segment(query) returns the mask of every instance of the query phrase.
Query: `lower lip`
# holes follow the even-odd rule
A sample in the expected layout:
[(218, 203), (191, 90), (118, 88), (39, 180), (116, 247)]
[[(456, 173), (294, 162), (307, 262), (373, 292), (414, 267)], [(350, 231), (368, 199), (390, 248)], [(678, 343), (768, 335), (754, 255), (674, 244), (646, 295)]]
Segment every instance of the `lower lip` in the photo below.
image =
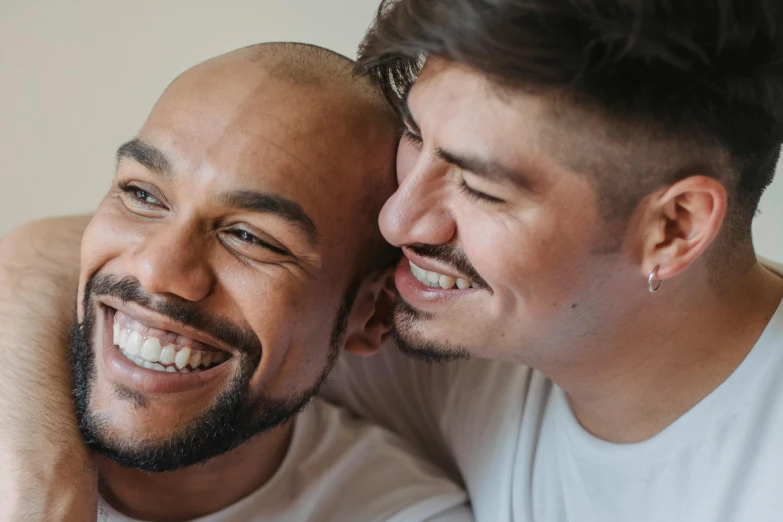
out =
[(406, 257), (403, 257), (397, 266), (395, 274), (395, 283), (400, 294), (403, 299), (412, 305), (425, 307), (444, 303), (451, 300), (468, 296), (475, 293), (479, 290), (475, 288), (460, 289), (456, 288), (447, 290), (440, 288), (435, 288), (427, 286), (416, 278), (411, 271), (410, 262)]
[(156, 394), (177, 393), (199, 388), (225, 376), (232, 365), (233, 358), (207, 370), (183, 374), (158, 371), (140, 367), (125, 357), (113, 342), (114, 311), (101, 305), (97, 312), (103, 315), (103, 326), (102, 331), (96, 333), (102, 348), (102, 359), (109, 378), (115, 382), (142, 393)]

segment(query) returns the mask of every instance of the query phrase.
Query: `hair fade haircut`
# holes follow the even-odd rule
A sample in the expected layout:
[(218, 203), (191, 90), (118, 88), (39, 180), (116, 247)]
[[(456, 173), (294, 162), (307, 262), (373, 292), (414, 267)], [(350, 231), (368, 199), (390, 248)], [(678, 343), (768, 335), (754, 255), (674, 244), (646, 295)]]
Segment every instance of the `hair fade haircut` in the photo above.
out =
[(764, 189), (772, 182), (783, 135), (783, 3), (779, 0), (384, 0), (359, 52), (358, 71), (378, 79), (391, 105), (399, 108), (428, 56), (437, 56), (469, 66), (485, 74), (502, 88), (557, 95), (595, 109), (606, 121), (654, 128), (677, 140), (722, 152), (729, 158), (732, 174), (725, 181), (730, 198), (727, 228), (749, 243), (750, 227)]

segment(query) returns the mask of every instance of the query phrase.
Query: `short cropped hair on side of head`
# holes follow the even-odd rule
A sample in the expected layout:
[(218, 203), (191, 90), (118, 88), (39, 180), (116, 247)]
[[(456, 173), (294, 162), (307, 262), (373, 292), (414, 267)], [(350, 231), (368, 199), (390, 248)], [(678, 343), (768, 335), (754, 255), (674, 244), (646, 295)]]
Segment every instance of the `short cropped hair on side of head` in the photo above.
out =
[(463, 63), (485, 74), (501, 88), (550, 95), (599, 119), (618, 138), (616, 147), (628, 149), (635, 144), (660, 143), (657, 153), (644, 157), (644, 145), (633, 148), (638, 170), (625, 168), (608, 175), (595, 175), (596, 191), (608, 210), (606, 219), (624, 220), (648, 192), (687, 174), (682, 168), (669, 170), (650, 167), (661, 156), (686, 158), (726, 185), (729, 195), (729, 210), (718, 250), (733, 251), (740, 245), (751, 245), (751, 224), (763, 192), (773, 179), (783, 134), (783, 1), (757, 0), (383, 0), (375, 22), (361, 45), (357, 70), (376, 79), (393, 106), (400, 106), (428, 55)]

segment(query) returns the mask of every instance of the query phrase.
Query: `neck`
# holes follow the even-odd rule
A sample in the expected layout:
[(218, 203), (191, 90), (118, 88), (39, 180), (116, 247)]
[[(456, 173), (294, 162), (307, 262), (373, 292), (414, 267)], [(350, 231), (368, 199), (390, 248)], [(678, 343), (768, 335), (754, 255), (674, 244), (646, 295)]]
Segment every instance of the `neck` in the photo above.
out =
[(209, 515), (230, 506), (263, 486), (279, 468), (286, 454), (293, 429), (293, 422), (289, 422), (258, 436), (228, 453), (212, 459), (203, 464), (165, 473), (151, 473), (122, 467), (102, 457), (98, 457), (97, 464), (103, 487), (102, 493), (107, 502), (124, 514), (133, 518), (152, 521), (185, 521)]
[(755, 263), (731, 289), (719, 295), (704, 293), (682, 306), (675, 305), (677, 296), (659, 296), (659, 309), (642, 314), (642, 321), (636, 323), (626, 322), (623, 331), (603, 344), (600, 356), (593, 361), (560, 373), (552, 372), (551, 378), (566, 391), (574, 413), (584, 428), (600, 438), (617, 443), (633, 443), (649, 439), (670, 425), (724, 382), (741, 363), (753, 347), (783, 299), (783, 279)]

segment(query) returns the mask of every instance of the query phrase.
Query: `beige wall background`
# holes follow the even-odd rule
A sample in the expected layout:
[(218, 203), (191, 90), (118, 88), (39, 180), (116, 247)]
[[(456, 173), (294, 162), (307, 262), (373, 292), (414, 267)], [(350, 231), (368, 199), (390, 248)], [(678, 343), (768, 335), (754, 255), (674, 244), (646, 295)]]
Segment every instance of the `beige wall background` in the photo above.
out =
[[(121, 2), (114, 0), (0, 0), (0, 236), (27, 220), (47, 216), (91, 211), (108, 188), (113, 170), (113, 153), (118, 145), (135, 134), (159, 94), (177, 74), (204, 59), (246, 45), (266, 41), (288, 40), (315, 43), (353, 57), (358, 43), (373, 17), (378, 0), (139, 0)], [(783, 176), (779, 175), (765, 196), (753, 231), (760, 254), (783, 261)]]

